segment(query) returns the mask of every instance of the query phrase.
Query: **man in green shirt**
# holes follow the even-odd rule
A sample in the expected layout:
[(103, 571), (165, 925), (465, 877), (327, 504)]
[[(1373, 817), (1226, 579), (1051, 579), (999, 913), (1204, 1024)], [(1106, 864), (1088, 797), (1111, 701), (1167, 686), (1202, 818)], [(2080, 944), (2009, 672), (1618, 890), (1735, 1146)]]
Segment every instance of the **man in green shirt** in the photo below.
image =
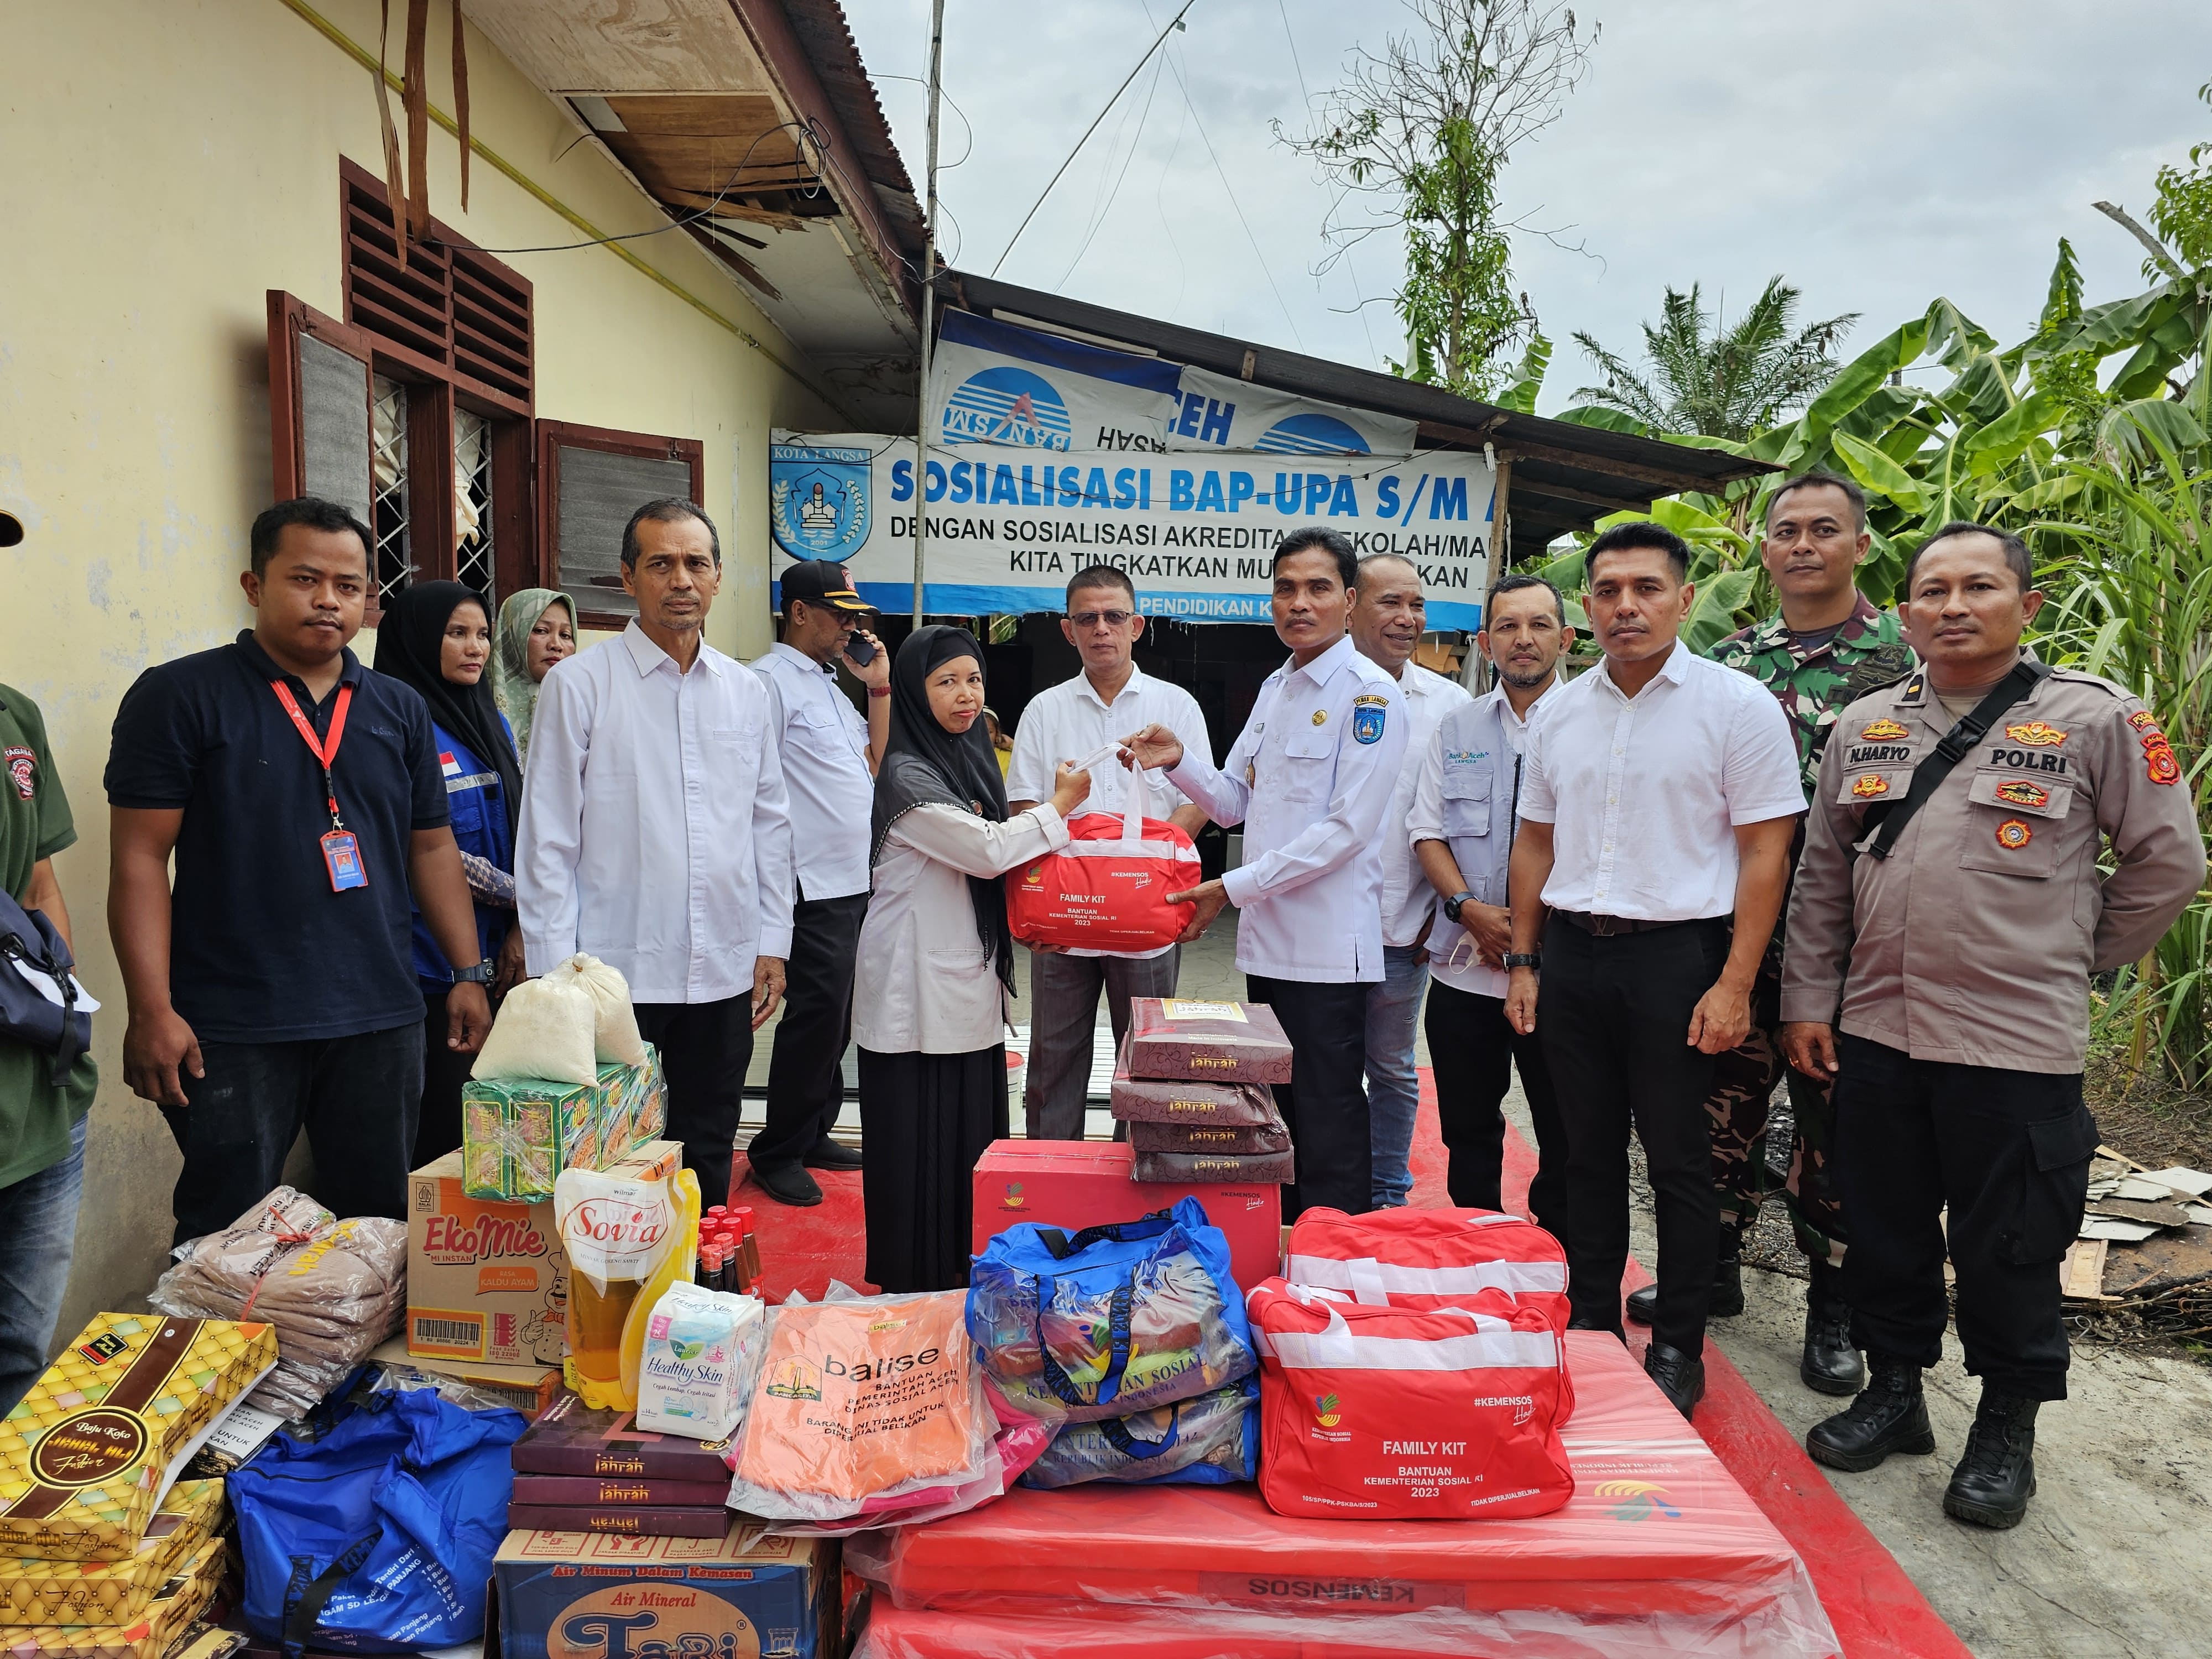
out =
[[(1813, 471), (1786, 480), (1770, 498), (1760, 556), (1780, 599), (1778, 612), (1723, 640), (1711, 652), (1713, 660), (1750, 674), (1772, 691), (1790, 720), (1808, 800), (1814, 799), (1821, 756), (1841, 710), (1854, 700), (1908, 673), (1914, 662), (1894, 615), (1880, 611), (1856, 588), (1856, 570), (1870, 547), (1863, 492), (1848, 478)], [(1722, 1237), (1711, 1312), (1720, 1316), (1742, 1310), (1739, 1244), (1768, 1189), (1765, 1137), (1774, 1086), (1786, 1072), (1794, 1116), (1792, 1157), (1781, 1196), (1812, 1270), (1801, 1380), (1815, 1390), (1844, 1395), (1857, 1391), (1864, 1369), (1850, 1336), (1850, 1311), (1838, 1290), (1844, 1233), (1828, 1166), (1833, 1126), (1828, 1082), (1786, 1067), (1778, 1038), (1783, 927), (1778, 923), (1753, 995), (1753, 1028), (1743, 1045), (1718, 1057), (1708, 1110), (1715, 1181), (1721, 1201)], [(1630, 1316), (1649, 1317), (1639, 1291), (1629, 1300)], [(1802, 822), (1791, 866), (1803, 840)]]
[[(82, 1182), (85, 1123), (98, 1080), (91, 1056), (80, 1054), (62, 1088), (51, 1083), (52, 1055), (0, 1036), (0, 1418), (9, 1412), (44, 1370), (69, 1273)], [(70, 940), (70, 922), (51, 860), (76, 840), (70, 811), (50, 756), (42, 715), (35, 703), (13, 688), (0, 684), (0, 872), (7, 890), (24, 909), (42, 911), (66, 940)], [(0, 547), (21, 539), (20, 522), (0, 513)]]

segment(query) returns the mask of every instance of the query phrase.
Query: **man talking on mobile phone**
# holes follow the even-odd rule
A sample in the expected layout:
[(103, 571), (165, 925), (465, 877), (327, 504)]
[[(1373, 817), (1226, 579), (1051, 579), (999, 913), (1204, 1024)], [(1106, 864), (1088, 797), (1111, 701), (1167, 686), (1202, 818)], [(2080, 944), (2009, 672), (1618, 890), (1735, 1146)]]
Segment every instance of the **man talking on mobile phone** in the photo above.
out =
[[(791, 805), (796, 898), (784, 1011), (774, 1037), (764, 1127), (747, 1148), (752, 1179), (778, 1202), (799, 1206), (817, 1206), (823, 1194), (808, 1168), (848, 1170), (860, 1168), (861, 1154), (830, 1139), (842, 1099), (842, 1057), (848, 1042), (856, 948), (870, 894), (869, 830), (875, 773), (889, 736), (890, 655), (862, 624), (874, 611), (855, 592), (845, 567), (830, 561), (806, 561), (788, 566), (781, 575), (781, 641), (753, 664), (771, 693), (771, 737), (780, 748)], [(867, 690), (866, 721), (837, 682), (840, 662)]]

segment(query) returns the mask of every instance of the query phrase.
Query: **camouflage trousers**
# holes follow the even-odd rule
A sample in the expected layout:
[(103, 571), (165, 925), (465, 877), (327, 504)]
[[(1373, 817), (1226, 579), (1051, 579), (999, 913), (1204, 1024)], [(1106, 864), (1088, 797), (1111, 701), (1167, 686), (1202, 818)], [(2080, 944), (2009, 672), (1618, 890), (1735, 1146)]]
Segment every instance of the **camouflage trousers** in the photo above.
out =
[[(1716, 1058), (1713, 1089), (1706, 1102), (1715, 1186), (1719, 1195), (1723, 1229), (1747, 1230), (1757, 1221), (1761, 1206), (1770, 1195), (1778, 1198), (1790, 1216), (1797, 1243), (1809, 1259), (1840, 1265), (1844, 1251), (1844, 1231), (1832, 1169), (1834, 1124), (1831, 1084), (1787, 1066), (1778, 1042), (1778, 1022), (1758, 1017), (1745, 1042)], [(1775, 1086), (1786, 1074), (1794, 1120), (1787, 1176), (1778, 1179), (1769, 1167), (1766, 1140), (1770, 1104)], [(1774, 999), (1755, 995), (1753, 1006), (1762, 1013), (1774, 1006)]]

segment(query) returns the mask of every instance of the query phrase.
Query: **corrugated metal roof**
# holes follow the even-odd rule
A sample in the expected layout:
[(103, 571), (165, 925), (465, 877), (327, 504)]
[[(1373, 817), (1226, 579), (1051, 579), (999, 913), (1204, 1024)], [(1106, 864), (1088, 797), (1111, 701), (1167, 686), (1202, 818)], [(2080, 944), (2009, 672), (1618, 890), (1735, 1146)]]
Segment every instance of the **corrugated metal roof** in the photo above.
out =
[(1512, 464), (1507, 504), (1511, 526), (1510, 557), (1516, 562), (1535, 557), (1554, 538), (1614, 511), (1643, 510), (1656, 497), (1685, 490), (1716, 491), (1732, 481), (1777, 469), (1729, 453), (1517, 413), (1401, 378), (1139, 316), (957, 270), (945, 277), (941, 289), (952, 302), (986, 314), (1006, 313), (1084, 332), (1103, 343), (1121, 343), (1314, 399), (1396, 415), (1419, 422), (1421, 442), (1441, 447), (1480, 447), (1487, 442)]

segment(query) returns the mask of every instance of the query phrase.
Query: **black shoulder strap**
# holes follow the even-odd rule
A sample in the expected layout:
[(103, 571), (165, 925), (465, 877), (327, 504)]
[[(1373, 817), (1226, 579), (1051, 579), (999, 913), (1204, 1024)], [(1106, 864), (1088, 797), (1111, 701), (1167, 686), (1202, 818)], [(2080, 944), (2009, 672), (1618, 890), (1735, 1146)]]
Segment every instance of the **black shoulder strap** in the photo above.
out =
[(1999, 719), (2052, 673), (2050, 665), (2023, 657), (1968, 714), (1951, 728), (1916, 769), (1904, 799), (1869, 808), (1865, 821), (1875, 833), (1863, 849), (1877, 859), (1886, 860), (1915, 814)]

